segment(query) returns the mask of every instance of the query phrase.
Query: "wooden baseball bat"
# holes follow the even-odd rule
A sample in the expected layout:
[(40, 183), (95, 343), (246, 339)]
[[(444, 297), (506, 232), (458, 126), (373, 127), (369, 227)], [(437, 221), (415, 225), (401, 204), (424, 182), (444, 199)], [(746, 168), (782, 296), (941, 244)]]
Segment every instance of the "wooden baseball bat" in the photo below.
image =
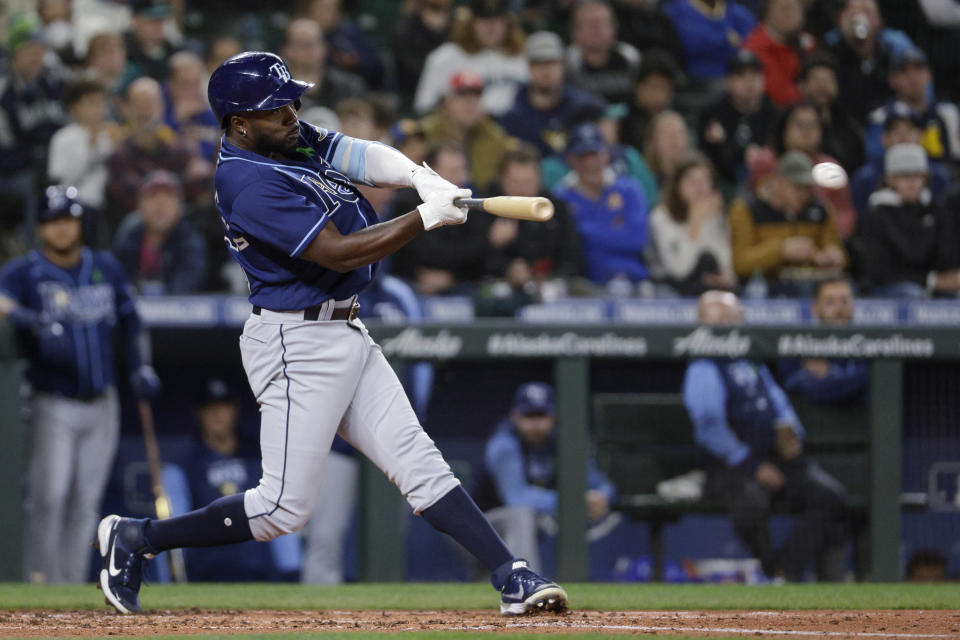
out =
[(453, 202), (458, 206), (466, 206), (471, 210), (481, 210), (497, 216), (523, 220), (543, 222), (552, 218), (554, 214), (554, 204), (545, 197), (497, 196), (486, 198), (458, 198)]
[[(166, 519), (172, 516), (172, 506), (162, 482), (162, 466), (154, 423), (153, 410), (148, 400), (138, 400), (138, 408), (147, 460), (155, 502), (155, 510), (158, 519)], [(183, 553), (181, 549), (168, 550), (168, 556), (172, 577), (175, 582), (186, 582), (186, 573)]]

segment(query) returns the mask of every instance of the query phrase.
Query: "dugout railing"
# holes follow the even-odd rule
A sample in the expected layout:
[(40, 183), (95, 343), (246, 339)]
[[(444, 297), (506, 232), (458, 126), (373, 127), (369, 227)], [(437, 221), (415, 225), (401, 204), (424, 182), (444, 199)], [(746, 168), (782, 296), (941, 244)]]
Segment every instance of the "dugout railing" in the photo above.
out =
[[(883, 582), (900, 579), (901, 503), (923, 504), (923, 496), (902, 496), (901, 470), (904, 362), (909, 361), (960, 361), (960, 332), (948, 327), (904, 327), (900, 326), (832, 328), (805, 326), (747, 326), (735, 328), (699, 328), (693, 325), (653, 326), (620, 323), (576, 324), (550, 324), (484, 319), (454, 324), (384, 325), (368, 321), (370, 330), (396, 367), (417, 359), (440, 362), (550, 361), (557, 396), (559, 521), (556, 572), (559, 579), (570, 581), (587, 578), (587, 543), (583, 534), (586, 517), (584, 501), (586, 457), (590, 448), (591, 401), (590, 386), (591, 360), (675, 361), (699, 357), (748, 357), (763, 360), (798, 357), (837, 358), (863, 358), (871, 361), (871, 379), (868, 397), (869, 435), (866, 445), (869, 468), (868, 493), (865, 497), (867, 578)], [(164, 314), (145, 313), (154, 341), (155, 357), (185, 367), (217, 356), (238, 362), (236, 339), (244, 303), (232, 300), (236, 313), (205, 314), (200, 322), (188, 312), (192, 301), (181, 299), (162, 305)], [(4, 529), (8, 542), (0, 553), (0, 580), (21, 578), (19, 538), (22, 497), (23, 433), (17, 401), (18, 366), (13, 356), (8, 326), (0, 340), (0, 399), (4, 408), (0, 421), (5, 446), (0, 449), (0, 506), (7, 515)], [(362, 476), (362, 518), (359, 559), (363, 579), (403, 580), (403, 523), (396, 505), (401, 497), (376, 469), (367, 464)]]

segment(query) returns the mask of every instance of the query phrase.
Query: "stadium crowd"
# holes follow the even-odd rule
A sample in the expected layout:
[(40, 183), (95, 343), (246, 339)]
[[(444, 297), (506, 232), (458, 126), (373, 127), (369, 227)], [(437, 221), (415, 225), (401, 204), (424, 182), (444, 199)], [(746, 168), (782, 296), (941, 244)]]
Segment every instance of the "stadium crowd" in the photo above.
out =
[[(808, 296), (817, 281), (846, 272), (864, 294), (901, 297), (955, 296), (960, 289), (960, 245), (956, 219), (960, 198), (953, 180), (960, 164), (957, 64), (960, 35), (956, 1), (885, 2), (881, 0), (598, 0), (551, 2), (528, 0), (408, 0), (402, 3), (305, 0), (282, 12), (247, 2), (224, 14), (220, 2), (186, 3), (163, 0), (19, 0), (5, 4), (0, 110), (1, 261), (26, 251), (33, 239), (38, 197), (47, 184), (75, 185), (84, 208), (85, 243), (113, 250), (141, 295), (245, 291), (245, 280), (228, 255), (212, 200), (212, 180), (220, 132), (205, 96), (206, 78), (222, 60), (242, 50), (261, 47), (281, 53), (295, 77), (317, 85), (304, 96), (300, 118), (353, 136), (385, 142), (481, 195), (547, 195), (558, 205), (555, 219), (546, 225), (473, 215), (467, 224), (422, 236), (398, 254), (387, 268), (422, 296), (473, 295), (480, 313), (512, 315), (520, 304), (578, 295), (694, 296), (708, 289), (746, 290), (752, 296)], [(364, 189), (382, 217), (403, 213), (417, 205), (415, 192)], [(849, 184), (835, 190), (813, 185), (810, 168), (821, 161), (838, 162), (850, 176)]]

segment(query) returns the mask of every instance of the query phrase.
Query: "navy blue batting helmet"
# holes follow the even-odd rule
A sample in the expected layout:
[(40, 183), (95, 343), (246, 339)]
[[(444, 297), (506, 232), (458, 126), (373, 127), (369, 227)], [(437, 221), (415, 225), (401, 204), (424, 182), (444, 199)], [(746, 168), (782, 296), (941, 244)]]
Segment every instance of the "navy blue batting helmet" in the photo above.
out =
[(267, 52), (244, 52), (226, 60), (213, 73), (208, 84), (208, 101), (222, 128), (226, 128), (226, 117), (233, 113), (276, 109), (298, 100), (303, 93), (315, 85), (293, 79), (285, 62), (277, 55)]
[(80, 218), (84, 211), (83, 207), (76, 199), (78, 192), (74, 186), (49, 186), (44, 192), (37, 218), (38, 222), (46, 222), (64, 217)]

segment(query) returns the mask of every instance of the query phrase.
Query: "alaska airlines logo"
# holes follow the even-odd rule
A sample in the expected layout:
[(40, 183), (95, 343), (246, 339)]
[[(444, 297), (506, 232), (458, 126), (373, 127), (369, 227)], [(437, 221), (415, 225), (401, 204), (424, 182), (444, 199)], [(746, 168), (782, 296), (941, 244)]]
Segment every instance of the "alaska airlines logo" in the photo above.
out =
[(274, 74), (284, 82), (290, 81), (291, 76), (285, 64), (279, 62), (270, 66), (269, 69), (270, 73)]
[(383, 353), (388, 357), (393, 356), (415, 358), (426, 358), (445, 359), (453, 357), (459, 354), (463, 345), (463, 340), (460, 336), (452, 335), (446, 328), (433, 335), (425, 335), (417, 328), (411, 328), (406, 329), (395, 336), (382, 342)]
[(674, 339), (673, 346), (673, 355), (708, 356), (737, 358), (748, 354), (751, 344), (750, 336), (742, 336), (736, 328), (723, 335), (715, 335), (711, 329), (706, 327), (699, 327), (690, 334), (683, 337)]

